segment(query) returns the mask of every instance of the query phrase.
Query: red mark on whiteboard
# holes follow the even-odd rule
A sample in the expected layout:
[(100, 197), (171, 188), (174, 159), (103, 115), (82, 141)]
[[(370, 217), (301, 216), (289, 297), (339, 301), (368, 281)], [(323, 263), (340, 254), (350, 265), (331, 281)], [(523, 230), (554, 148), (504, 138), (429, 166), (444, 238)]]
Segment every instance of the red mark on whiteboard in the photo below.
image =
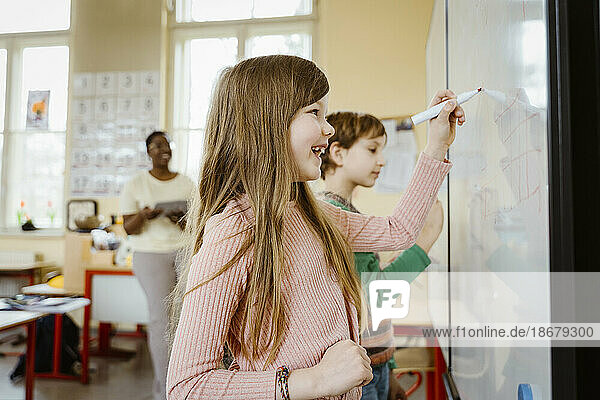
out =
[(523, 120), (517, 124), (517, 125), (509, 134), (506, 138), (503, 138), (502, 142), (505, 143), (509, 140), (518, 129), (520, 127), (529, 120), (537, 116), (538, 114), (539, 113), (534, 113)]
[(507, 111), (511, 109), (516, 102), (517, 101), (517, 97), (515, 95), (515, 97), (508, 107), (503, 110), (497, 117), (494, 122), (497, 122)]

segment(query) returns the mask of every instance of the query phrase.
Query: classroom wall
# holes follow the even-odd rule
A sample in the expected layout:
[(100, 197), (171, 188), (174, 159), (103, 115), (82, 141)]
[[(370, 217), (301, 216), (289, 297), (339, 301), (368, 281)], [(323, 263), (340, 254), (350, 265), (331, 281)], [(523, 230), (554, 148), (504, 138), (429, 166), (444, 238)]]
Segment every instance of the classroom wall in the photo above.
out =
[[(378, 0), (372, 3), (361, 0), (320, 0), (318, 4), (319, 28), (315, 43), (316, 47), (315, 59), (328, 75), (331, 86), (330, 110), (360, 110), (381, 117), (404, 115), (420, 111), (427, 105), (426, 90), (425, 52), (433, 0)], [(165, 109), (166, 82), (168, 43), (165, 8), (162, 0), (106, 0), (100, 1), (82, 0), (73, 3), (71, 46), (71, 73), (129, 70), (161, 70), (161, 100)], [(62, 237), (38, 239), (15, 236), (0, 239), (0, 249), (35, 249), (41, 251), (47, 260), (53, 260), (62, 266), (64, 258), (64, 241)], [(385, 214), (392, 210), (399, 196), (376, 194), (368, 189), (357, 193), (356, 204), (360, 209), (373, 214)], [(117, 198), (99, 199), (99, 212), (107, 216), (118, 211)], [(425, 129), (422, 125), (417, 131), (417, 142), (420, 149), (425, 145)], [(164, 125), (165, 112), (161, 112), (161, 125)], [(67, 156), (71, 149), (67, 144)], [(67, 183), (69, 166), (67, 162)]]
[[(325, 0), (319, 2), (319, 18), (318, 63), (326, 71), (331, 87), (329, 111), (347, 110), (368, 112), (380, 118), (413, 114), (423, 110), (429, 104), (426, 92), (426, 47), (434, 0), (388, 0), (368, 1)], [(354, 197), (354, 203), (363, 212), (375, 215), (386, 215), (390, 213), (401, 194), (380, 194), (371, 189), (357, 188)], [(426, 142), (426, 124), (422, 124), (416, 128), (417, 147), (422, 150)]]
[(73, 57), (72, 73), (87, 72), (100, 72), (104, 71), (156, 69), (160, 67), (161, 45), (161, 0), (107, 0), (97, 1), (85, 0), (74, 2), (75, 14), (73, 19), (72, 52)]
[[(427, 105), (426, 93), (425, 52), (433, 0), (379, 0), (375, 1), (321, 0), (319, 4), (319, 27), (317, 60), (328, 76), (331, 87), (329, 110), (360, 110), (371, 113), (379, 117), (388, 117), (417, 113)], [(421, 126), (417, 132), (419, 145), (424, 146), (424, 130)]]
[[(109, 0), (95, 1), (87, 0), (74, 3), (73, 29), (71, 47), (71, 75), (79, 73), (92, 72), (147, 70), (161, 70), (161, 57), (166, 46), (163, 33), (167, 29), (162, 0)], [(108, 216), (118, 212), (118, 203), (116, 198), (99, 198), (99, 213)], [(71, 151), (68, 145), (67, 154)]]

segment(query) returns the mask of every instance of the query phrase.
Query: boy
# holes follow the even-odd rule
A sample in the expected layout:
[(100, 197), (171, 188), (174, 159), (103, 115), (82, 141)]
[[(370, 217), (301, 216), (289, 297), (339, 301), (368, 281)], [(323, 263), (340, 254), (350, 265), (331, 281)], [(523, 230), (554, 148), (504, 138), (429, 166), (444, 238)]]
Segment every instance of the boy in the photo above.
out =
[[(387, 137), (382, 123), (372, 115), (349, 112), (340, 112), (327, 115), (327, 120), (335, 129), (335, 134), (331, 138), (326, 152), (322, 155), (321, 176), (325, 183), (326, 190), (319, 194), (321, 198), (347, 211), (359, 212), (352, 204), (352, 193), (357, 186), (372, 187), (385, 163), (382, 153)], [(380, 323), (379, 329), (375, 330), (369, 326), (362, 335), (361, 345), (365, 347), (370, 357), (373, 371), (373, 380), (363, 388), (362, 400), (406, 399), (406, 395), (391, 372), (395, 365), (393, 358), (393, 333), (390, 319)], [(431, 263), (427, 253), (438, 238), (443, 224), (443, 213), (441, 205), (438, 200), (434, 205), (414, 246), (403, 252), (385, 267), (385, 272), (409, 272), (410, 276), (407, 280), (411, 281)], [(355, 257), (355, 264), (358, 274), (369, 272), (377, 273), (381, 270), (379, 256), (375, 253), (356, 252)]]

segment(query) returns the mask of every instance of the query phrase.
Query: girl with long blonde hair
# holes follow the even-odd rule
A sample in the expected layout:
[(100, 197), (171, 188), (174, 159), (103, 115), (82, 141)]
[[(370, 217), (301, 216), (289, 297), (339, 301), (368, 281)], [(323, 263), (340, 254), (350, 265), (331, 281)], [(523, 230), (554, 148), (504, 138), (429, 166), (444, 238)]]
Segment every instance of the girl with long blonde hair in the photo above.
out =
[[(214, 92), (205, 135), (204, 155), (197, 190), (189, 210), (187, 229), (190, 238), (189, 259), (172, 296), (172, 345), (167, 384), (168, 399), (309, 399), (325, 397), (360, 399), (361, 387), (372, 379), (369, 357), (359, 343), (360, 281), (354, 269), (353, 251), (387, 251), (408, 248), (414, 243), (441, 184), (451, 165), (443, 156), (454, 139), (454, 124), (464, 122), (464, 113), (454, 100), (430, 125), (428, 146), (420, 157), (408, 188), (390, 217), (375, 217), (347, 212), (327, 203), (316, 200), (306, 182), (320, 177), (321, 155), (334, 131), (326, 120), (329, 86), (324, 74), (313, 62), (298, 57), (278, 55), (247, 59), (223, 71)], [(230, 348), (234, 361), (228, 370), (221, 369), (224, 343)], [(431, 103), (455, 97), (451, 91), (442, 91)]]

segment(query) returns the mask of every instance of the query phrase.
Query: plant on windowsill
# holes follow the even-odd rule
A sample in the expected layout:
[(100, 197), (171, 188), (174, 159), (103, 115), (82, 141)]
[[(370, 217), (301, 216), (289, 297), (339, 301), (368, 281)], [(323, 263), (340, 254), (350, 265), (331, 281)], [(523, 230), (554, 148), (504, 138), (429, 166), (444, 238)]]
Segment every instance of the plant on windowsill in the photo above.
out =
[(23, 222), (24, 224), (24, 219), (28, 218), (26, 216), (26, 215), (24, 207), (25, 207), (25, 202), (23, 201), (20, 202), (20, 207), (17, 211), (17, 222), (19, 226), (22, 226)]
[(27, 219), (27, 220), (21, 227), (22, 230), (25, 231), (33, 231), (38, 229), (33, 223), (31, 219)]

